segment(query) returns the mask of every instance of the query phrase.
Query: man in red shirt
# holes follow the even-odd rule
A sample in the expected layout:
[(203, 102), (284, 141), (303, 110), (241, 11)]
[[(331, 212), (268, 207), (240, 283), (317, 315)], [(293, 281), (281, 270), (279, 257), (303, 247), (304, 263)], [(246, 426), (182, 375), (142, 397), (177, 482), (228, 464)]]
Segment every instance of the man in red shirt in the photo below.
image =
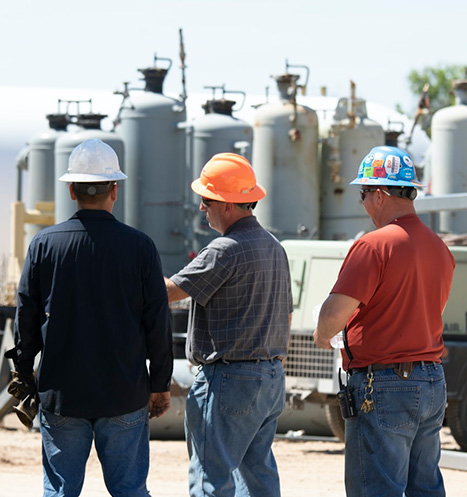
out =
[(446, 387), (440, 358), (443, 349), (442, 328), (442, 313), (448, 299), (455, 264), (452, 255), (441, 239), (419, 220), (413, 204), (419, 186), (411, 158), (403, 150), (393, 147), (382, 146), (373, 148), (360, 164), (357, 178), (351, 184), (361, 185), (361, 199), (377, 230), (366, 234), (353, 244), (342, 266), (336, 283), (322, 307), (314, 339), (319, 347), (330, 348), (330, 339), (345, 327), (346, 347), (343, 353), (343, 365), (348, 375), (348, 392), (355, 405), (354, 416), (346, 418), (346, 444), (345, 483), (348, 497), (408, 496), (426, 496), (440, 497), (445, 495), (442, 477), (438, 466), (440, 454), (439, 432), (443, 421), (446, 402)]

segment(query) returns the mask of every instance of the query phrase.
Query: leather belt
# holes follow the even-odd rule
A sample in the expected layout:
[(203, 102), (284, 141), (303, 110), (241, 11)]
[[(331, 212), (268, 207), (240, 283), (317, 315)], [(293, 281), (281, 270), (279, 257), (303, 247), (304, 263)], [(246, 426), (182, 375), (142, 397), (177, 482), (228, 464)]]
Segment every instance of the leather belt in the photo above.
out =
[(263, 358), (251, 359), (238, 359), (234, 360), (221, 358), (214, 361), (210, 363), (205, 363), (208, 364), (212, 364), (221, 363), (226, 364), (244, 362), (250, 362), (255, 363), (267, 361), (278, 360), (283, 361), (285, 357), (281, 356), (276, 356), (274, 357), (269, 358), (265, 359)]
[(353, 374), (363, 372), (368, 372), (389, 369), (394, 369), (397, 374), (403, 378), (408, 378), (416, 365), (417, 366), (431, 365), (435, 363), (432, 361), (412, 361), (414, 362), (392, 363), (384, 364), (380, 363), (376, 363), (365, 367), (355, 368), (349, 369), (349, 374)]

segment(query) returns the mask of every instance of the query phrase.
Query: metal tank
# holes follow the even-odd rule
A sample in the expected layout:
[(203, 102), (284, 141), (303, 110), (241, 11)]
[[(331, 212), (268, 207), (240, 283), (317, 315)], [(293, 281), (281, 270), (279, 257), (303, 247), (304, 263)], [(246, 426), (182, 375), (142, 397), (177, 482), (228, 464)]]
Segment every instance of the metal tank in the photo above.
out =
[[(35, 135), (30, 140), (28, 145), (27, 154), (28, 185), (25, 199), (26, 209), (31, 210), (35, 209), (38, 202), (54, 202), (54, 187), (55, 183), (54, 178), (54, 154), (55, 144), (59, 137), (64, 134), (70, 121), (68, 114), (58, 113), (56, 114), (50, 114), (46, 116), (49, 122), (49, 130)], [(44, 225), (34, 224), (25, 224), (25, 247), (28, 247), (35, 234), (45, 227)]]
[[(431, 131), (432, 135), (431, 176), (431, 194), (436, 195), (441, 195), (467, 192), (467, 73), (466, 78), (462, 80), (457, 80), (452, 83), (456, 94), (456, 105), (439, 110), (433, 115)], [(446, 233), (467, 233), (467, 211), (446, 211), (439, 214), (439, 231)]]
[[(204, 87), (213, 89), (213, 98), (205, 102), (202, 107), (205, 111), (205, 115), (194, 119), (187, 129), (188, 147), (192, 165), (192, 174), (190, 180), (198, 178), (204, 165), (217, 153), (230, 152), (239, 154), (251, 161), (253, 133), (252, 127), (244, 121), (233, 117), (232, 112), (239, 109), (243, 106), (243, 102), (236, 109), (232, 109), (237, 101), (225, 99), (225, 94), (242, 94), (244, 102), (245, 96), (243, 92), (225, 90), (224, 86), (220, 87)], [(200, 197), (191, 191), (194, 208), (193, 227), (194, 234), (193, 249), (196, 253), (205, 246), (214, 238), (220, 234), (212, 230), (207, 222), (205, 212), (199, 211)], [(216, 98), (216, 90), (222, 90), (222, 98)]]
[(372, 231), (374, 227), (361, 202), (357, 187), (348, 185), (356, 176), (360, 161), (372, 147), (385, 144), (385, 133), (381, 125), (367, 117), (366, 102), (361, 99), (355, 98), (355, 85), (351, 83), (351, 97), (339, 99), (334, 117), (334, 121), (329, 130), (328, 137), (322, 141), (321, 166), (320, 239), (327, 240), (345, 240), (353, 238), (361, 231)]
[(129, 89), (127, 83), (122, 94), (124, 98), (117, 119), (116, 130), (125, 142), (125, 161), (128, 178), (125, 182), (125, 223), (144, 232), (153, 239), (161, 256), (164, 274), (169, 275), (173, 274), (183, 267), (188, 260), (187, 233), (188, 228), (187, 209), (188, 204), (187, 191), (188, 176), (187, 172), (185, 130), (183, 124), (186, 120), (185, 102), (163, 95), (163, 83), (171, 64), (170, 59), (155, 58), (155, 64), (159, 61), (169, 61), (169, 68), (151, 67), (139, 70), (144, 75), (145, 89)]
[[(104, 131), (100, 129), (101, 120), (107, 116), (102, 114), (88, 113), (74, 116), (73, 122), (78, 125), (77, 131), (65, 133), (57, 139), (55, 146), (55, 220), (57, 224), (70, 218), (77, 210), (75, 201), (71, 200), (67, 183), (59, 181), (60, 177), (65, 174), (68, 168), (68, 160), (74, 148), (87, 139), (100, 139), (113, 148), (118, 157), (120, 167), (122, 171), (126, 173), (125, 167), (124, 148), (123, 140), (116, 133), (108, 131)], [(119, 187), (115, 204), (112, 213), (118, 220), (123, 221), (124, 217), (124, 182), (119, 182)]]
[(311, 238), (319, 229), (319, 179), (318, 156), (318, 119), (314, 110), (298, 103), (296, 99), (297, 89), (306, 87), (297, 85), (297, 81), (300, 76), (288, 72), (289, 67), (304, 67), (286, 65), (286, 73), (273, 77), (277, 82), (280, 98), (279, 103), (267, 103), (258, 107), (255, 115), (252, 165), (255, 169), (258, 182), (266, 188), (267, 196), (258, 203), (255, 213), (262, 225), (281, 240), (287, 238)]

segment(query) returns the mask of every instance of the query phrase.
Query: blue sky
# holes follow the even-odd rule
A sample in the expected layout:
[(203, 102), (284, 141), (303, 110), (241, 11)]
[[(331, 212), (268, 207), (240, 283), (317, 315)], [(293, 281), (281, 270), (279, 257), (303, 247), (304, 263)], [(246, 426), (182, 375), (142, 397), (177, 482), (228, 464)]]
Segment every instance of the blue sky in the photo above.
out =
[[(415, 105), (408, 90), (407, 75), (411, 69), (440, 64), (467, 64), (465, 53), (465, 21), (467, 17), (467, 3), (459, 0), (372, 0), (163, 0), (81, 0), (77, 2), (58, 0), (18, 0), (0, 5), (1, 85), (116, 89), (124, 80), (136, 81), (139, 75), (135, 69), (151, 65), (155, 54), (173, 58), (177, 70), (179, 48), (178, 29), (183, 28), (185, 42), (188, 91), (199, 92), (206, 85), (226, 84), (230, 88), (261, 94), (271, 82), (269, 76), (284, 71), (286, 58), (293, 64), (307, 65), (310, 69), (309, 94), (317, 94), (321, 86), (327, 86), (329, 95), (340, 96), (348, 94), (349, 78), (357, 82), (357, 93), (367, 99), (393, 106), (399, 102), (407, 109)], [(167, 90), (179, 91), (180, 84), (178, 71), (173, 71), (167, 82)]]

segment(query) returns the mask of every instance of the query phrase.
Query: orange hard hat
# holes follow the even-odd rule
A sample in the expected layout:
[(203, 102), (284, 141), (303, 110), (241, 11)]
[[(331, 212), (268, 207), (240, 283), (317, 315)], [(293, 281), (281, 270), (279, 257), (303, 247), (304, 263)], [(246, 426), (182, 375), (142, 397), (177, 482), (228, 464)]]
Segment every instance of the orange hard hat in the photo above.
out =
[(206, 163), (201, 172), (200, 178), (192, 182), (191, 187), (194, 192), (203, 197), (224, 202), (245, 203), (258, 201), (266, 196), (266, 191), (263, 187), (256, 183), (256, 177), (253, 169), (247, 159), (237, 154), (231, 153), (221, 153), (215, 155)]

